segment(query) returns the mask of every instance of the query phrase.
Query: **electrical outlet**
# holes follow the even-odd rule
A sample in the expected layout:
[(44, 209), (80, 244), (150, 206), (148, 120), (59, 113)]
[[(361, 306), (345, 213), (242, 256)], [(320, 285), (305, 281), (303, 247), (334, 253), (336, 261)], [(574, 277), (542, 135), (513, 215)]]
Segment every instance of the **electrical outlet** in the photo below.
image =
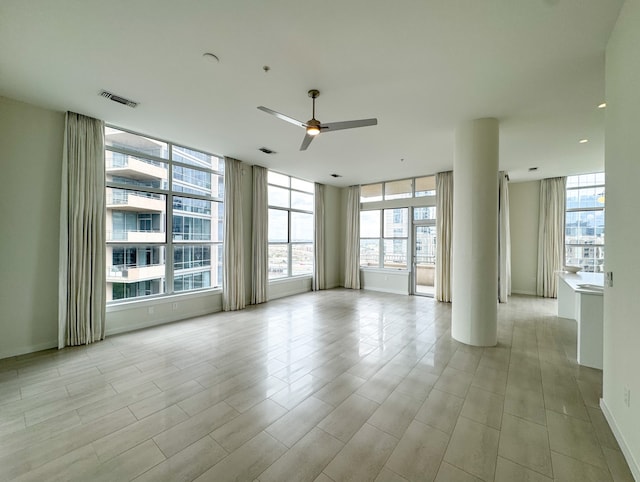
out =
[(175, 301), (172, 305), (173, 312), (174, 310), (175, 312), (178, 308), (178, 303), (176, 302)]
[(153, 306), (149, 306), (148, 309), (148, 314), (150, 315), (154, 314), (154, 308)]
[(629, 409), (630, 405), (630, 390), (628, 387), (624, 387), (624, 402), (625, 404)]

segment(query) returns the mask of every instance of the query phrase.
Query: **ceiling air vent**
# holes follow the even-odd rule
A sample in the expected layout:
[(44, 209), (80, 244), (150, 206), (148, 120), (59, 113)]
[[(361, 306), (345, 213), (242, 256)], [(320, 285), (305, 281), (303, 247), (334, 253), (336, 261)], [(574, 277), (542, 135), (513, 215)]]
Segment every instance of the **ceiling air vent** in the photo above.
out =
[(277, 153), (276, 152), (270, 149), (265, 147), (262, 147), (258, 149), (258, 150), (264, 153), (269, 155), (273, 154)]
[(116, 95), (107, 91), (102, 90), (100, 93), (101, 96), (123, 105), (130, 106), (128, 107), (135, 108), (138, 104), (138, 102), (133, 101)]

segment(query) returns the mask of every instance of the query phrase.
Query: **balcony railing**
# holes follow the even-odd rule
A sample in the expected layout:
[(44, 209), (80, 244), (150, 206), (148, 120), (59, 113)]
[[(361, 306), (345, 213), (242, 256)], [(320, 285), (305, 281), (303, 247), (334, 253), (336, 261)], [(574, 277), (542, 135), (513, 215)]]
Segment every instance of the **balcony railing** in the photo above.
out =
[(121, 265), (117, 265), (107, 266), (107, 282), (119, 282), (130, 283), (145, 280), (163, 278), (165, 274), (165, 264), (145, 265), (137, 265), (123, 264)]
[(161, 243), (165, 242), (165, 232), (158, 230), (129, 230), (125, 231), (107, 231), (107, 241), (123, 241), (135, 243)]
[(106, 160), (106, 170), (107, 174), (115, 175), (128, 178), (142, 180), (166, 180), (168, 177), (167, 168), (159, 163), (146, 162), (132, 157), (127, 157), (123, 158), (115, 158)]
[(149, 196), (136, 192), (131, 192), (124, 190), (108, 190), (106, 198), (107, 209), (116, 209), (124, 211), (130, 211), (143, 212), (147, 211), (154, 212), (164, 212), (166, 207), (165, 199)]

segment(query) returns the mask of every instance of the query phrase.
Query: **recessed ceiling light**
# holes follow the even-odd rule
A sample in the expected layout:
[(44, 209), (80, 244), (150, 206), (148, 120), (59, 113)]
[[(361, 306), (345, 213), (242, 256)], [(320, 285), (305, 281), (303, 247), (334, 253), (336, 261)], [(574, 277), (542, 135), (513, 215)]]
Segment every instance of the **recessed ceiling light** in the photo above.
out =
[(343, 176), (336, 173), (334, 173), (329, 175), (331, 175), (331, 177), (335, 178), (339, 178)]
[(214, 54), (209, 52), (205, 52), (203, 55), (203, 56), (205, 59), (214, 63), (219, 63), (220, 60), (218, 56)]
[(270, 154), (276, 154), (276, 152), (266, 147), (262, 147), (258, 149), (258, 150), (266, 154), (272, 155)]
[(529, 173), (530, 172), (533, 172), (538, 170), (538, 167), (532, 167), (528, 168)]
[(607, 106), (606, 102), (604, 102), (598, 105), (599, 110), (600, 109), (602, 109), (606, 107)]
[(588, 139), (581, 139), (580, 138), (579, 143), (584, 144), (588, 142)]

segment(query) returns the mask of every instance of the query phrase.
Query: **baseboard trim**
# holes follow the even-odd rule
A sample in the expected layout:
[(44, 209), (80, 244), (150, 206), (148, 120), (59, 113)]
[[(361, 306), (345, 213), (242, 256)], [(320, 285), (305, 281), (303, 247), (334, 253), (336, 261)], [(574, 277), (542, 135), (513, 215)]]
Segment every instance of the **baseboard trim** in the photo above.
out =
[(511, 293), (514, 294), (524, 295), (537, 296), (536, 292), (535, 291), (519, 290), (512, 290)]
[(362, 288), (364, 290), (380, 292), (402, 295), (407, 295), (410, 294), (406, 291), (389, 289), (385, 288), (377, 287), (368, 287), (366, 286)]
[(47, 350), (53, 348), (58, 348), (57, 340), (54, 341), (46, 342), (34, 345), (30, 345), (17, 348), (10, 351), (4, 351), (0, 352), (0, 359), (2, 359), (34, 353), (40, 351)]
[(640, 465), (635, 459), (623, 435), (619, 428), (615, 418), (609, 409), (604, 399), (600, 398), (600, 407), (617, 441), (626, 460), (632, 474), (635, 480), (640, 481)]

